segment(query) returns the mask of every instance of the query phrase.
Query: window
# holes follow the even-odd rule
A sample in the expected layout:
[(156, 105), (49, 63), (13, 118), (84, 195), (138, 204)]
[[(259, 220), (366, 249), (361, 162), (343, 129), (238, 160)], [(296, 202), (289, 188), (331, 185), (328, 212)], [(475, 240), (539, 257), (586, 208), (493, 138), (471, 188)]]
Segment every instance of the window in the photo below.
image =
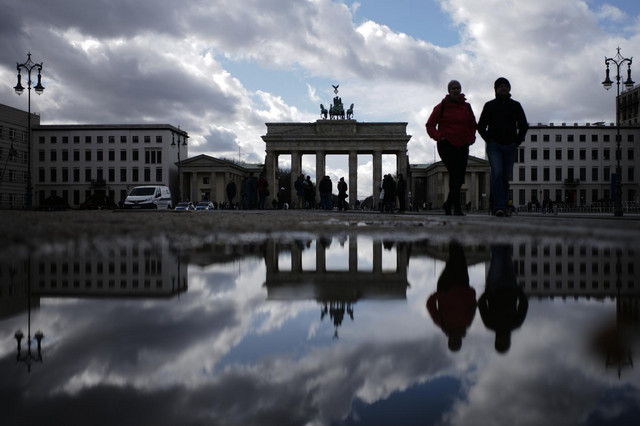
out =
[(635, 180), (634, 175), (634, 169), (633, 167), (629, 167), (628, 170), (627, 180), (628, 182), (632, 182)]
[(109, 150), (108, 153), (108, 161), (115, 161), (115, 151), (113, 150)]
[(69, 151), (65, 149), (63, 150), (62, 151), (62, 161), (64, 162), (68, 162), (69, 160)]
[(138, 143), (139, 141), (139, 137), (137, 135), (133, 135), (135, 136), (132, 136), (132, 143)]
[(146, 182), (150, 182), (151, 180), (151, 169), (147, 167), (145, 168), (144, 169), (144, 181)]
[(555, 152), (555, 159), (558, 160), (562, 160), (562, 150), (560, 149), (556, 149)]
[(120, 142), (122, 143), (126, 143), (127, 141), (127, 137), (125, 135), (121, 135), (120, 138)]
[(162, 151), (158, 150), (146, 150), (145, 153), (145, 164), (160, 164), (162, 161)]
[(555, 181), (559, 182), (562, 181), (562, 169), (561, 167), (557, 167), (555, 170)]
[(85, 161), (91, 161), (91, 152), (92, 151), (89, 150), (85, 151)]
[(591, 134), (591, 138), (592, 142), (598, 142), (598, 136), (597, 134), (593, 134), (592, 136)]
[(138, 182), (139, 180), (139, 172), (138, 168), (133, 168), (132, 171), (132, 179), (134, 182)]
[(586, 149), (580, 149), (579, 152), (579, 159), (582, 160), (586, 160)]
[(68, 136), (63, 136), (62, 139), (62, 143), (64, 144), (68, 144), (69, 140)]
[(115, 143), (115, 136), (111, 135), (109, 136), (108, 137), (108, 142), (111, 143)]
[(531, 160), (537, 160), (537, 149), (531, 149), (530, 156), (531, 156)]
[(97, 142), (98, 144), (102, 144), (103, 142), (103, 136), (97, 136)]
[(603, 159), (606, 160), (610, 160), (610, 150), (608, 148), (603, 150)]
[(42, 162), (46, 161), (46, 154), (45, 150), (39, 150), (38, 153), (38, 158), (40, 162)]
[(50, 160), (53, 162), (57, 161), (57, 151), (55, 150), (51, 150), (50, 153)]
[(113, 168), (109, 168), (108, 171), (108, 181), (110, 182), (114, 182), (115, 180), (115, 169)]
[(634, 160), (634, 150), (632, 149), (628, 149), (627, 152), (627, 159), (630, 160)]
[(543, 160), (550, 160), (550, 150), (548, 149), (544, 149), (543, 152)]
[(550, 140), (550, 136), (548, 134), (544, 134), (546, 135), (543, 135), (543, 142), (549, 142)]
[(581, 134), (580, 136), (579, 134), (579, 141), (582, 142), (586, 142), (586, 136), (585, 134)]
[(120, 171), (120, 182), (126, 182), (127, 178), (127, 169), (125, 168), (121, 168)]
[(97, 153), (97, 161), (101, 162), (102, 160), (103, 162), (103, 152), (102, 150), (98, 150)]
[(544, 167), (546, 168), (543, 168), (543, 179), (546, 183), (547, 182), (550, 180), (550, 170), (548, 167)]
[(151, 137), (149, 136), (144, 136), (144, 143), (150, 143), (151, 139)]
[(574, 142), (574, 135), (572, 134), (568, 135), (567, 136), (567, 141), (570, 142)]
[(45, 180), (45, 169), (43, 168), (39, 168), (38, 171), (38, 181), (40, 182), (44, 182)]
[(567, 159), (571, 161), (574, 160), (574, 151), (573, 149), (569, 149), (567, 153)]
[(74, 136), (73, 139), (73, 143), (75, 144), (79, 144), (80, 142), (80, 137), (78, 136)]
[(139, 151), (137, 150), (133, 150), (132, 153), (132, 160), (135, 161), (139, 161)]
[(603, 172), (603, 178), (605, 182), (611, 181), (609, 180), (611, 179), (610, 172), (610, 168), (608, 167), (604, 167)]
[(555, 137), (555, 142), (562, 142), (562, 135), (560, 134), (556, 134)]
[(537, 134), (531, 134), (530, 139), (531, 142), (537, 142)]
[(592, 174), (591, 178), (592, 182), (597, 182), (598, 180), (598, 170), (600, 170), (596, 167), (593, 167), (592, 170)]
[(162, 136), (156, 136), (156, 143), (162, 143)]
[(120, 153), (120, 161), (126, 161), (127, 157), (127, 151), (125, 150), (121, 150)]
[(586, 176), (587, 172), (586, 171), (586, 167), (581, 167), (579, 170), (580, 177), (578, 178), (582, 181), (586, 181)]
[(91, 169), (89, 168), (85, 168), (85, 182), (90, 182), (91, 180)]
[(73, 171), (73, 182), (80, 182), (80, 169), (78, 168), (74, 168)]
[(592, 197), (591, 201), (594, 202), (598, 200), (598, 190), (596, 189), (592, 189)]
[(592, 149), (592, 160), (597, 160), (598, 158), (598, 150), (596, 149)]
[(531, 170), (531, 181), (533, 182), (537, 182), (538, 178), (537, 179), (538, 174), (537, 171), (538, 173), (537, 167), (532, 167)]
[(606, 142), (610, 142), (610, 136), (609, 134), (605, 134), (604, 136), (603, 134), (603, 141)]
[(86, 144), (90, 144), (92, 141), (92, 140), (91, 136), (85, 136), (85, 142)]
[(629, 134), (627, 137), (627, 141), (630, 142), (634, 142), (634, 136), (633, 134)]
[(163, 177), (162, 169), (161, 167), (157, 167), (156, 170), (156, 179), (155, 179), (157, 183), (163, 182), (162, 181), (162, 175)]
[[(525, 167), (520, 167), (519, 170), (519, 181), (521, 181), (521, 182), (526, 180), (525, 173)], [(209, 178), (208, 177), (204, 177), (203, 180), (203, 184), (208, 184), (209, 182), (208, 183)], [(208, 180), (206, 181), (208, 182), (204, 182), (204, 179)]]
[(80, 161), (80, 151), (78, 150), (74, 150), (73, 153), (73, 161), (77, 162)]
[(55, 136), (51, 136), (50, 141), (51, 144), (56, 144), (57, 142), (57, 137)]
[(44, 144), (45, 142), (45, 138), (44, 136), (40, 136), (39, 139), (39, 144)]
[(68, 182), (69, 178), (69, 172), (68, 168), (64, 167), (66, 168), (62, 168), (62, 182)]

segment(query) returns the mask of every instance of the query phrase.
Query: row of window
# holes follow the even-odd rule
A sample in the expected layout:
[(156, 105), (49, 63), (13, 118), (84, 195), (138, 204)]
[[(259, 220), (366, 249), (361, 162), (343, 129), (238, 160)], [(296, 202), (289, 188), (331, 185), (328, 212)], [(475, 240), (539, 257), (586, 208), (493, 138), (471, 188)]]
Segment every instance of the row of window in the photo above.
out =
[[(529, 200), (533, 203), (541, 201), (540, 196), (542, 197), (542, 200), (552, 200), (557, 203), (565, 203), (578, 206), (585, 206), (597, 202), (611, 199), (611, 193), (609, 189), (597, 189), (593, 188), (590, 193), (592, 198), (587, 199), (588, 191), (585, 189), (555, 189), (553, 193), (553, 197), (550, 189), (542, 189), (541, 195), (539, 189), (529, 189)], [(516, 205), (523, 206), (527, 203), (526, 193), (526, 189), (518, 189), (518, 196)], [(628, 189), (626, 195), (628, 200), (632, 200), (636, 198), (636, 193), (634, 189)], [(516, 201), (513, 190), (510, 190), (510, 199)]]
[[(567, 173), (565, 178), (563, 172), (563, 167), (556, 167), (554, 170), (554, 182), (560, 182), (571, 183), (575, 184), (588, 182), (593, 183), (607, 183), (611, 181), (611, 167), (602, 167), (602, 174), (599, 167), (592, 167), (588, 181), (588, 169), (585, 167), (578, 167), (578, 177), (575, 173), (575, 168), (571, 167), (566, 169)], [(538, 167), (533, 166), (529, 168), (529, 180), (526, 175), (527, 167), (518, 167), (518, 182), (539, 182)], [(623, 173), (622, 181), (633, 183), (635, 180), (635, 167), (628, 167), (626, 177)], [(542, 167), (542, 182), (551, 182), (551, 167)]]
[[(49, 150), (49, 161), (54, 162), (58, 162), (58, 154), (60, 154), (60, 158), (62, 162), (66, 162), (70, 161), (77, 162), (81, 162), (81, 150), (75, 150), (71, 151), (67, 150)], [(104, 150), (85, 150), (83, 161), (88, 162), (93, 160), (95, 152), (95, 160), (99, 162), (103, 161), (116, 162), (116, 150), (110, 150), (106, 151), (106, 157)], [(162, 150), (144, 150), (144, 164), (162, 164)], [(46, 150), (38, 150), (38, 159), (41, 163), (47, 161)], [(127, 161), (129, 151), (125, 150), (119, 150), (119, 161)], [(131, 161), (140, 161), (139, 150), (135, 149), (131, 151)]]
[[(46, 168), (38, 168), (38, 183), (57, 183), (60, 176), (60, 182), (72, 182), (77, 183), (81, 182), (81, 172), (80, 168), (60, 168), (62, 169), (52, 168), (49, 169), (49, 181), (46, 180)], [(124, 168), (119, 168), (119, 183), (135, 183), (140, 181), (140, 169), (135, 167), (130, 169)], [(94, 179), (100, 181), (105, 181), (104, 168), (97, 168), (94, 176), (92, 168), (84, 168), (84, 183), (91, 183)], [(112, 183), (116, 182), (116, 168), (107, 168), (106, 182)], [(143, 182), (151, 182), (152, 168), (142, 168)], [(160, 166), (155, 169), (155, 183), (163, 183), (163, 170)], [(130, 173), (132, 179), (128, 179)]]
[[(116, 262), (110, 260), (108, 263), (98, 262), (94, 265), (91, 261), (86, 261), (82, 267), (80, 262), (74, 262), (71, 264), (68, 262), (63, 262), (60, 264), (51, 261), (48, 265), (43, 262), (38, 263), (38, 270), (41, 275), (49, 274), (56, 275), (59, 269), (62, 274), (67, 274), (71, 272), (75, 275), (81, 274), (81, 270), (86, 274), (91, 274), (94, 272), (102, 276), (106, 271), (110, 274), (116, 274)], [(162, 258), (144, 258), (144, 275), (162, 274)], [(136, 262), (131, 263), (131, 267), (129, 271), (127, 261), (121, 261), (119, 264), (119, 274), (126, 274), (129, 272), (136, 274), (140, 272), (140, 263)]]
[[(542, 275), (561, 275), (564, 271), (569, 275), (579, 274), (580, 275), (596, 275), (600, 273), (607, 275), (616, 270), (616, 265), (611, 263), (604, 263), (601, 265), (596, 262), (592, 262), (589, 269), (586, 262), (581, 262), (577, 266), (573, 263), (567, 263), (564, 267), (562, 262), (556, 262), (554, 265), (554, 269), (552, 272), (552, 267), (550, 262), (542, 262)], [(524, 261), (519, 261), (520, 265), (520, 274), (538, 275), (539, 271), (539, 264), (535, 262), (530, 263), (530, 270), (526, 272), (524, 265)], [(630, 276), (634, 275), (635, 268), (633, 262), (628, 262), (625, 269)]]
[[(616, 139), (617, 134), (612, 138), (610, 134), (602, 134), (602, 142), (609, 142)], [(531, 133), (529, 138), (531, 142), (538, 142), (538, 133)], [(587, 142), (587, 134), (581, 134), (577, 136), (579, 142)], [(566, 142), (575, 142), (575, 135), (569, 133), (566, 137)], [(555, 134), (554, 136), (555, 142), (563, 142), (563, 134)], [(551, 135), (547, 134), (542, 134), (542, 142), (550, 142)], [(591, 134), (591, 142), (599, 142), (599, 134)], [(634, 142), (634, 134), (627, 134), (626, 137), (627, 142)], [(622, 134), (620, 139), (624, 139)]]
[[(56, 136), (49, 136), (49, 144), (57, 144), (60, 139), (62, 144), (68, 144), (71, 139), (74, 144), (78, 144), (82, 141), (80, 136), (75, 136), (71, 137), (67, 136), (63, 136), (59, 138)], [(89, 144), (93, 143), (94, 137), (92, 136), (88, 135), (83, 137), (84, 143)], [(106, 137), (108, 143), (116, 143), (116, 136), (111, 135)], [(121, 135), (119, 138), (119, 143), (127, 143), (129, 138), (125, 135)], [(103, 136), (96, 136), (95, 141), (99, 144), (104, 143), (105, 137)], [(139, 135), (133, 135), (131, 138), (132, 143), (139, 143), (140, 139)], [(148, 135), (143, 136), (144, 143), (151, 143), (152, 137)], [(38, 140), (40, 144), (46, 144), (46, 136), (39, 136)], [(163, 143), (163, 136), (155, 136), (155, 143)]]
[[(553, 149), (554, 159), (559, 161), (563, 160), (563, 151), (566, 155), (566, 160), (576, 160), (575, 149), (567, 149), (566, 153), (562, 148)], [(601, 155), (603, 160), (607, 161), (612, 159), (612, 153), (615, 155), (617, 151), (614, 149), (604, 148)], [(635, 152), (633, 148), (630, 148), (625, 150), (621, 150), (622, 153), (626, 152), (626, 160), (631, 161), (635, 160)], [(539, 158), (539, 151), (535, 148), (529, 148), (529, 154), (530, 160), (537, 161)], [(523, 162), (526, 160), (525, 156), (526, 148), (519, 148), (516, 160), (516, 162)], [(588, 153), (587, 149), (578, 149), (578, 160), (585, 161), (587, 160)], [(600, 154), (600, 150), (595, 148), (590, 150), (590, 160), (599, 160)], [(542, 149), (542, 160), (551, 160), (552, 149)]]
[[(536, 257), (540, 254), (544, 257), (550, 257), (553, 250), (555, 257), (563, 256), (565, 253), (570, 257), (578, 256), (583, 258), (594, 257), (601, 255), (605, 257), (613, 257), (617, 258), (619, 250), (608, 247), (601, 247), (593, 246), (589, 247), (584, 245), (577, 247), (573, 245), (556, 244), (552, 246), (550, 245), (545, 245), (540, 248), (536, 245), (522, 244), (518, 244), (518, 255), (525, 258)], [(631, 257), (635, 256), (635, 250), (629, 249), (624, 251), (625, 256)], [(527, 253), (527, 248), (529, 248), (529, 253)], [(623, 254), (621, 251), (619, 255)]]
[[(566, 290), (587, 290), (587, 280), (580, 280), (577, 286), (574, 280), (569, 280), (566, 284)], [(613, 288), (610, 280), (605, 280), (602, 284), (602, 289), (609, 290)], [(591, 285), (591, 290), (600, 290), (600, 284), (597, 280), (592, 280)], [(550, 280), (544, 280), (542, 286), (543, 290), (551, 290), (551, 284)], [(556, 279), (555, 284), (555, 290), (564, 290), (562, 281)], [(530, 284), (531, 290), (538, 290), (538, 280), (532, 280)], [(628, 289), (635, 289), (635, 284), (633, 280), (628, 280), (626, 287)], [(524, 281), (520, 281), (519, 284), (526, 292), (527, 286)]]

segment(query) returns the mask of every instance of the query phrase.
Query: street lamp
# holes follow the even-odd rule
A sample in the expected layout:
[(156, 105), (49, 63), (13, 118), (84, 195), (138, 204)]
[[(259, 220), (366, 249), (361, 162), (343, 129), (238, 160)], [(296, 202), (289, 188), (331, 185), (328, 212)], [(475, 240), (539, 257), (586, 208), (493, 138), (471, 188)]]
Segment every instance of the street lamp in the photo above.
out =
[[(25, 354), (22, 354), (21, 342), (24, 337), (23, 331), (19, 330), (15, 332), (14, 336), (17, 342), (17, 351), (16, 360), (18, 363), (22, 362), (26, 364), (28, 372), (31, 372), (31, 365), (35, 362), (43, 362), (41, 347), (41, 343), (44, 337), (43, 332), (39, 330), (35, 333), (34, 338), (31, 337), (31, 277), (30, 273), (31, 269), (31, 258), (29, 257), (27, 265), (28, 270), (27, 283), (28, 328), (27, 341), (27, 350)], [(32, 340), (36, 340), (37, 344), (37, 355), (32, 354), (31, 346)]]
[[(180, 144), (180, 137), (181, 133), (178, 131), (178, 140), (177, 145), (175, 139), (175, 133), (172, 133), (172, 142), (171, 147), (177, 147), (178, 171), (178, 189), (177, 198), (179, 203), (181, 200), (181, 180), (180, 147), (181, 145), (187, 148), (187, 144), (186, 140), (188, 136), (182, 132), (183, 140), (182, 144)], [(180, 130), (180, 127), (177, 128)]]
[(18, 79), (17, 84), (14, 88), (15, 92), (19, 95), (23, 94), (24, 88), (21, 83), (21, 74), (22, 70), (26, 70), (27, 74), (28, 104), (27, 135), (28, 152), (27, 156), (28, 166), (26, 192), (26, 209), (32, 209), (32, 192), (31, 159), (31, 118), (30, 97), (32, 81), (31, 78), (31, 73), (35, 68), (38, 72), (38, 79), (37, 84), (34, 88), (35, 92), (39, 95), (45, 90), (41, 83), (41, 74), (43, 63), (36, 63), (31, 60), (31, 55), (29, 51), (27, 61), (21, 64), (17, 62)]
[(616, 84), (617, 88), (616, 105), (616, 126), (617, 130), (616, 139), (616, 152), (617, 162), (616, 166), (615, 199), (614, 216), (623, 216), (621, 178), (621, 158), (622, 154), (621, 149), (620, 120), (620, 109), (619, 105), (620, 87), (620, 68), (626, 63), (628, 67), (627, 72), (627, 80), (623, 83), (627, 89), (632, 89), (635, 83), (631, 78), (631, 70), (632, 58), (624, 58), (619, 51), (621, 50), (618, 46), (616, 56), (612, 58), (605, 57), (606, 73), (606, 78), (602, 83), (605, 89), (609, 90), (613, 83), (609, 75), (609, 65), (613, 63), (616, 67)]

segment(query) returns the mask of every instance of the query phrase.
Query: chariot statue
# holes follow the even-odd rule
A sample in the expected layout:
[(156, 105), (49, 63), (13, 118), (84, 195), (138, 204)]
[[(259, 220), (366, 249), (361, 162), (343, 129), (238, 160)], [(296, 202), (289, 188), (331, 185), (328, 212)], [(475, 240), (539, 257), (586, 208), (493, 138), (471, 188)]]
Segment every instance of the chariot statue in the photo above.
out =
[(321, 119), (326, 119), (328, 113), (331, 120), (336, 119), (340, 119), (344, 120), (346, 114), (346, 119), (351, 120), (353, 116), (353, 112), (354, 104), (351, 104), (350, 108), (346, 112), (343, 105), (342, 100), (338, 95), (338, 89), (339, 85), (331, 85), (334, 89), (334, 94), (336, 95), (333, 99), (333, 105), (330, 106), (328, 111), (322, 104), (320, 104), (321, 114)]

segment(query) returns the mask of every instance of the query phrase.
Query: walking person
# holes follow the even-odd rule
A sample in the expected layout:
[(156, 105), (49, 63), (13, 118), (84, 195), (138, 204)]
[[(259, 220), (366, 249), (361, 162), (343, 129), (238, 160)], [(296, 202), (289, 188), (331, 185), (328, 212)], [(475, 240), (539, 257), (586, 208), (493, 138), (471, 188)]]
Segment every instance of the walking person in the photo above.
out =
[(257, 183), (258, 201), (258, 209), (264, 210), (266, 197), (269, 195), (268, 184), (266, 179), (262, 173), (259, 178)]
[(451, 215), (453, 208), (453, 213), (460, 216), (464, 215), (461, 206), (461, 188), (464, 182), (469, 153), (469, 146), (475, 142), (476, 120), (470, 104), (466, 102), (465, 96), (461, 91), (461, 85), (457, 80), (453, 80), (448, 83), (448, 93), (439, 105), (435, 106), (426, 124), (426, 130), (429, 136), (437, 142), (438, 152), (449, 174), (449, 191), (443, 207), (446, 215)]
[(309, 175), (308, 174), (306, 178), (305, 193), (305, 208), (310, 209), (314, 209), (315, 207), (315, 188), (313, 183)]
[(234, 180), (231, 178), (226, 187), (226, 192), (229, 204), (229, 209), (234, 209), (234, 207), (233, 200), (236, 194), (237, 190), (237, 188)]
[(348, 197), (347, 193), (348, 187), (347, 183), (344, 181), (344, 177), (341, 177), (337, 185), (338, 193), (338, 210), (342, 211), (346, 211), (347, 210), (347, 206), (346, 199)]
[(510, 212), (507, 207), (509, 196), (509, 182), (512, 178), (517, 148), (524, 141), (528, 128), (528, 123), (523, 109), (520, 103), (512, 99), (510, 93), (511, 87), (509, 81), (505, 77), (500, 77), (494, 82), (495, 98), (485, 104), (478, 123), (478, 132), (486, 143), (486, 151), (491, 170), (490, 175), (490, 182), (493, 214), (499, 217), (510, 216)]
[(404, 213), (406, 209), (406, 182), (402, 174), (399, 174), (397, 183), (396, 188), (396, 192), (399, 204), (399, 209), (398, 209), (400, 213)]

